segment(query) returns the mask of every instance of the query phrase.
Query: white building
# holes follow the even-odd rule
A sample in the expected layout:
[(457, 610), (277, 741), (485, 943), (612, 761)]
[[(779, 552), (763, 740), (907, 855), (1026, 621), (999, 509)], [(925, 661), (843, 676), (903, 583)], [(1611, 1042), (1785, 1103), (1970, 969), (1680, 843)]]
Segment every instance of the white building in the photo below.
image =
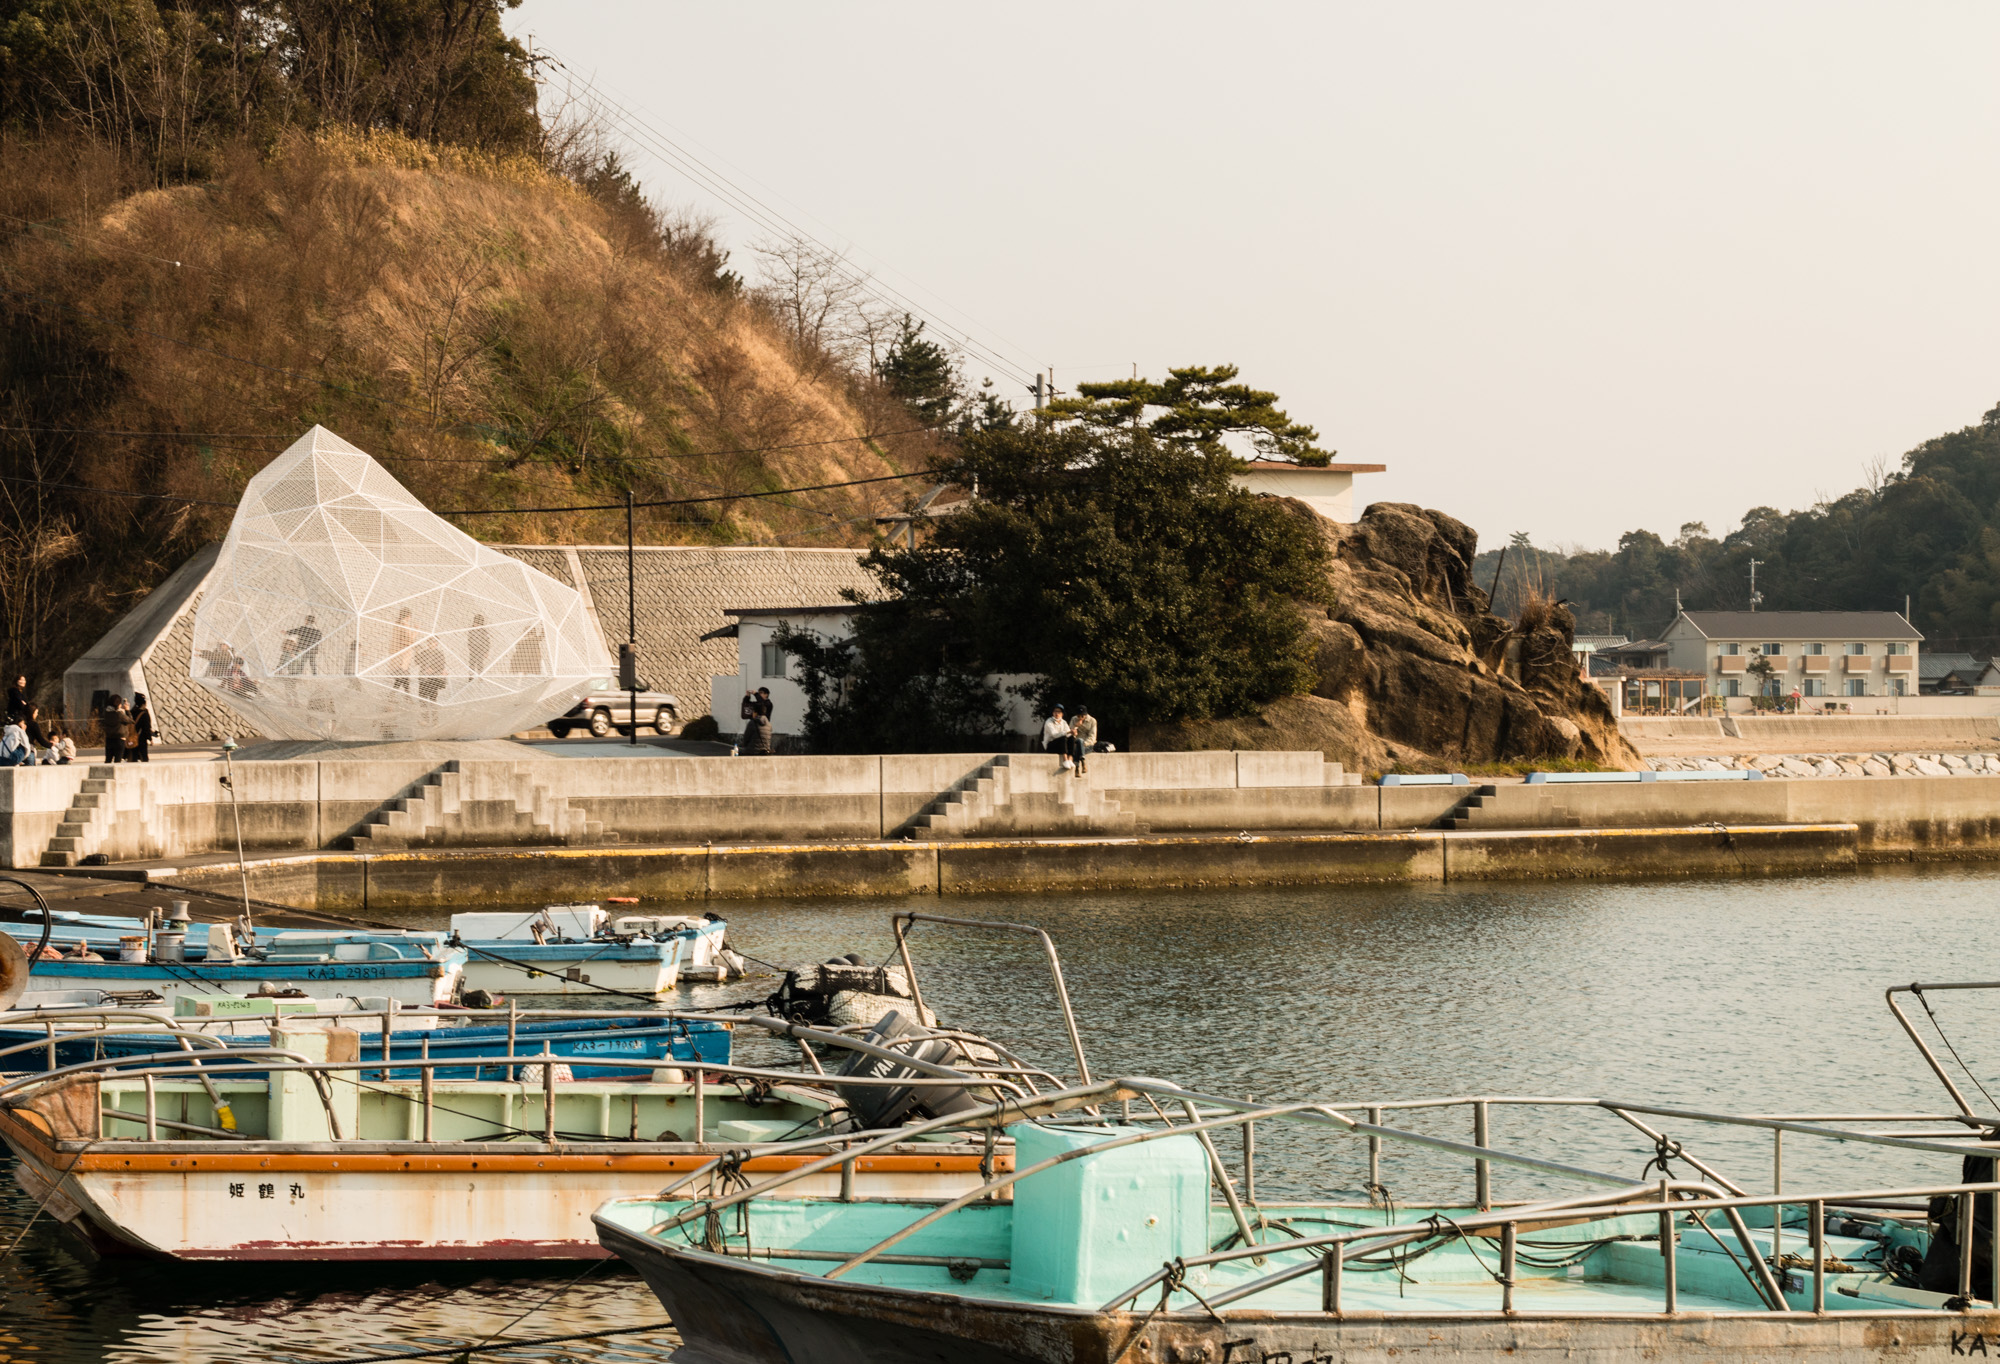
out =
[(1385, 472), (1387, 465), (1362, 463), (1332, 463), (1322, 466), (1306, 466), (1285, 462), (1258, 460), (1232, 475), (1232, 484), (1251, 492), (1298, 499), (1329, 520), (1346, 523), (1354, 522), (1353, 476), (1358, 473)]
[[(1681, 611), (1661, 637), (1670, 646), (1669, 663), (1674, 668), (1704, 674), (1711, 694), (1725, 698), (1756, 695), (1843, 698), (1916, 696), (1918, 689), (1918, 647), (1923, 637), (1899, 612), (1790, 611)], [(1760, 658), (1771, 666), (1767, 682), (1753, 668)]]
[[(723, 614), (734, 618), (735, 623), (702, 637), (706, 639), (734, 639), (737, 650), (738, 672), (711, 678), (710, 707), (722, 735), (739, 735), (742, 731), (741, 709), (744, 695), (768, 687), (773, 707), (772, 724), (774, 734), (801, 734), (808, 704), (797, 661), (776, 642), (782, 629), (812, 634), (828, 644), (850, 637), (853, 605), (726, 609)], [(1036, 681), (1034, 674), (991, 674), (981, 680), (1000, 695), (1006, 733), (1018, 736), (1038, 735), (1042, 720), (1017, 691)]]

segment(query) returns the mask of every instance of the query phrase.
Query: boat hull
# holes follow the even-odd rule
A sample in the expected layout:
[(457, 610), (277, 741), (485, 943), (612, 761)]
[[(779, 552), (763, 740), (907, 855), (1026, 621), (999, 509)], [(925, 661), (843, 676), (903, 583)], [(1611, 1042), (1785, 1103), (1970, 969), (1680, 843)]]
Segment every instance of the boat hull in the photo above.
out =
[[(130, 1143), (56, 1146), (14, 1111), (0, 1111), (0, 1137), (15, 1156), (15, 1180), (31, 1199), (103, 1253), (197, 1260), (292, 1261), (526, 1261), (608, 1257), (594, 1230), (590, 1214), (606, 1201), (650, 1192), (713, 1161), (725, 1148), (649, 1142), (639, 1153), (626, 1146), (370, 1143), (363, 1149), (248, 1142), (218, 1150), (218, 1143)], [(978, 1186), (977, 1154), (884, 1154), (857, 1163), (855, 1191), (863, 1197), (943, 1198)], [(805, 1162), (789, 1155), (746, 1161), (746, 1174), (767, 1177)], [(830, 1198), (840, 1193), (837, 1173), (799, 1180), (800, 1192)]]
[(1438, 1315), (1235, 1313), (1219, 1322), (1202, 1314), (1097, 1313), (849, 1283), (662, 1244), (599, 1219), (602, 1242), (640, 1272), (668, 1310), (685, 1344), (671, 1357), (678, 1364), (1143, 1364), (1320, 1364), (1421, 1359), (1655, 1361), (1663, 1357), (1856, 1363), (1913, 1357), (2000, 1353), (2000, 1313), (1866, 1312), (1767, 1314)]
[(250, 960), (230, 965), (57, 961), (35, 962), (30, 982), (39, 989), (97, 991), (105, 995), (131, 995), (147, 991), (160, 995), (169, 1010), (180, 996), (199, 998), (294, 988), (313, 998), (387, 997), (408, 1005), (429, 1006), (453, 1002), (462, 970), (460, 960), (415, 960), (302, 963), (264, 963)]

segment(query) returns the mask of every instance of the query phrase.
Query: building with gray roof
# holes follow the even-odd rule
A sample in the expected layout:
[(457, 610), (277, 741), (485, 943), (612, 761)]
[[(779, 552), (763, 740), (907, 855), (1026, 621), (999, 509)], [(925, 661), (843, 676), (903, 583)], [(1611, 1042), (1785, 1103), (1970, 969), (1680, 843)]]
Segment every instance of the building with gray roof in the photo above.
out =
[(1725, 697), (1753, 695), (1819, 697), (1905, 696), (1917, 694), (1918, 649), (1923, 637), (1900, 613), (1885, 611), (1682, 611), (1662, 634), (1673, 668), (1703, 674), (1713, 695)]

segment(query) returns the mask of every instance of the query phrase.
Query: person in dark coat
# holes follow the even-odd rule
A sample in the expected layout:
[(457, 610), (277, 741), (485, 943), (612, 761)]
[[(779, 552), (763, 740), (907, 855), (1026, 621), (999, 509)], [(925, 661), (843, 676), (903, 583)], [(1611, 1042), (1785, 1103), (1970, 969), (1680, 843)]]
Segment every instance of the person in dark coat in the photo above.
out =
[(24, 720), (28, 716), (30, 707), (27, 690), (27, 679), (23, 676), (17, 676), (15, 682), (8, 688), (5, 720), (17, 722)]
[(100, 721), (105, 743), (105, 760), (107, 764), (124, 761), (128, 716), (124, 699), (114, 694), (108, 698), (100, 714)]
[(773, 739), (772, 718), (774, 708), (768, 688), (760, 688), (749, 705), (753, 713), (747, 722), (742, 752), (752, 755), (770, 755), (773, 751)]
[(131, 729), (127, 761), (149, 762), (149, 746), (151, 741), (159, 737), (154, 725), (154, 719), (145, 693), (135, 693), (130, 717)]

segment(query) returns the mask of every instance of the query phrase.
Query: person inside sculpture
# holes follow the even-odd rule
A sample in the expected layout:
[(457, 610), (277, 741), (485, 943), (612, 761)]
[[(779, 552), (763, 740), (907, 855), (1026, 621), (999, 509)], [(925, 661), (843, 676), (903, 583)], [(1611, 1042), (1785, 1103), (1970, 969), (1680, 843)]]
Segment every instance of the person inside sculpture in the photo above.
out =
[(100, 726), (105, 739), (105, 763), (116, 763), (124, 760), (128, 715), (126, 703), (122, 697), (114, 694), (107, 698), (99, 714)]
[(151, 741), (159, 736), (154, 726), (154, 718), (145, 694), (135, 692), (130, 713), (131, 733), (126, 761), (149, 762), (149, 746)]
[(484, 674), (490, 651), (490, 639), (483, 613), (475, 613), (467, 638), (467, 654), (470, 674), (476, 677)]
[(446, 665), (446, 656), (435, 635), (425, 634), (417, 647), (417, 664), (421, 675), (418, 685), (418, 693), (424, 702), (435, 702), (444, 687), (444, 673)]
[(413, 623), (413, 611), (405, 606), (398, 614), (393, 631), (393, 642), (396, 650), (391, 659), (391, 671), (394, 676), (393, 687), (406, 693), (410, 692), (415, 650), (418, 635)]
[(309, 670), (317, 676), (317, 663), (316, 650), (324, 635), (316, 626), (316, 616), (308, 614), (302, 623), (285, 633), (279, 661), (279, 672), (296, 675)]

